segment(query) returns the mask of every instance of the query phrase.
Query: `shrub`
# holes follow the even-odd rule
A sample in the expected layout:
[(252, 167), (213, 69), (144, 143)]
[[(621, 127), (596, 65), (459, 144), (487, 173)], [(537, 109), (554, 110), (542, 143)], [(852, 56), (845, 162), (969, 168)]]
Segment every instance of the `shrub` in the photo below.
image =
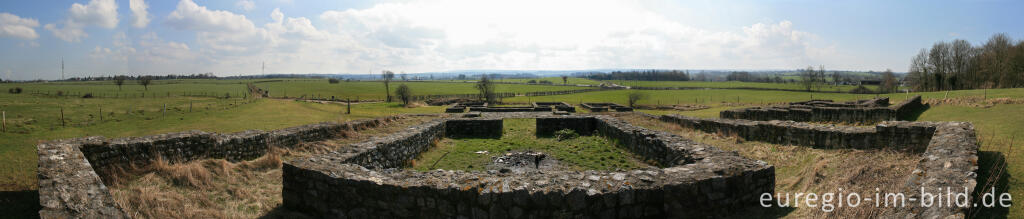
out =
[(340, 82), (340, 80), (332, 78), (328, 80), (330, 84), (336, 84)]
[(565, 140), (572, 139), (579, 137), (579, 134), (574, 131), (575, 130), (567, 129), (564, 129), (557, 131), (554, 133), (556, 137), (559, 141)]
[(530, 80), (526, 83), (532, 84), (536, 84), (538, 82), (535, 80)]
[(57, 91), (56, 94), (58, 96), (63, 96), (64, 94), (64, 92), (62, 91)]
[(94, 96), (90, 93), (86, 93), (86, 94), (81, 97), (83, 98), (93, 98)]
[(542, 80), (538, 83), (541, 84), (553, 84), (553, 82), (546, 80)]
[(866, 87), (862, 85), (859, 85), (858, 87), (849, 91), (850, 93), (859, 94), (865, 94), (874, 93), (873, 91)]
[(19, 94), (23, 92), (22, 88), (18, 87), (14, 87), (16, 88), (11, 88), (9, 89), (9, 93), (14, 94)]

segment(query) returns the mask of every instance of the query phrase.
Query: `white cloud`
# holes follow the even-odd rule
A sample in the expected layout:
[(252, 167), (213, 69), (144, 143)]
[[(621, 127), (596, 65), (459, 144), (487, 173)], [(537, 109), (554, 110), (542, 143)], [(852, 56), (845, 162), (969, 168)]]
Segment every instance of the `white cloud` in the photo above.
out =
[(86, 6), (75, 2), (68, 10), (67, 18), (63, 22), (64, 27), (58, 28), (56, 24), (48, 24), (43, 27), (54, 33), (54, 35), (63, 40), (70, 42), (77, 42), (89, 35), (83, 29), (88, 26), (96, 26), (111, 29), (116, 28), (119, 21), (117, 11), (118, 6), (114, 0), (91, 0)]
[(599, 0), (552, 1), (530, 0), (503, 2), (466, 0), (418, 1), (378, 4), (370, 8), (322, 12), (316, 26), (310, 18), (288, 16), (278, 8), (269, 13), (270, 22), (258, 26), (244, 15), (222, 10), (211, 10), (190, 0), (181, 0), (165, 21), (175, 29), (195, 31), (195, 46), (171, 42), (154, 43), (148, 50), (138, 46), (139, 52), (152, 51), (147, 57), (167, 57), (166, 62), (192, 57), (188, 66), (198, 66), (195, 62), (203, 62), (201, 71), (228, 72), (258, 72), (259, 62), (266, 60), (269, 72), (329, 72), (362, 73), (383, 68), (411, 72), (436, 71), (460, 69), (579, 69), (602, 68), (758, 68), (793, 68), (814, 64), (827, 64), (822, 57), (835, 57), (835, 47), (822, 44), (816, 35), (799, 30), (789, 21), (757, 23), (744, 27), (733, 27), (731, 31), (715, 31), (698, 28), (679, 20), (672, 20), (639, 3), (629, 1)]
[(39, 26), (38, 20), (29, 18), (22, 18), (16, 15), (8, 13), (0, 13), (0, 37), (10, 37), (28, 40), (32, 40), (38, 38), (38, 35), (34, 29)]
[(149, 24), (150, 20), (147, 10), (149, 6), (144, 0), (130, 0), (129, 6), (133, 14), (134, 19), (133, 26), (137, 28), (144, 28)]
[(255, 8), (255, 3), (251, 0), (240, 0), (236, 2), (235, 6), (243, 10), (248, 11), (249, 11)]
[(399, 3), (385, 3), (363, 10), (327, 11), (320, 15), (320, 20), (326, 22), (331, 33), (353, 39), (362, 47), (356, 50), (374, 59), (362, 59), (372, 65), (421, 71), (485, 68), (540, 69), (619, 68), (788, 68), (814, 63), (815, 56), (830, 53), (829, 47), (817, 46), (815, 35), (793, 29), (792, 22), (758, 23), (729, 32), (702, 30), (668, 18), (635, 2), (604, 0), (555, 1), (529, 0), (506, 2), (463, 0), (445, 0), (441, 1), (415, 1)]
[(199, 32), (248, 32), (255, 30), (255, 25), (243, 15), (235, 14), (228, 11), (216, 10), (210, 10), (203, 6), (199, 6), (191, 0), (181, 0), (174, 11), (169, 14), (166, 22), (173, 27), (180, 29), (191, 30)]

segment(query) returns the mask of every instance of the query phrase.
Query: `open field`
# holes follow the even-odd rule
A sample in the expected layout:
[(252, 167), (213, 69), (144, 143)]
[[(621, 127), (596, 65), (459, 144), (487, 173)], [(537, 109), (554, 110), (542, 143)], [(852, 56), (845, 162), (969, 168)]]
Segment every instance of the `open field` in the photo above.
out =
[[(315, 96), (328, 98), (332, 96), (343, 98), (375, 99), (380, 100), (385, 99), (385, 95), (383, 82), (377, 81), (364, 81), (340, 82), (336, 84), (329, 84), (326, 79), (320, 80), (302, 79), (299, 80), (275, 81), (256, 83), (256, 86), (269, 91), (272, 97), (280, 97), (284, 96), (295, 97), (306, 95), (306, 97)], [(416, 81), (410, 82), (394, 81), (389, 84), (392, 96), (398, 87), (403, 84), (408, 85), (414, 95), (473, 94), (477, 93), (472, 82), (430, 82)], [(496, 85), (495, 93), (510, 92), (522, 93), (540, 91), (555, 91), (581, 89), (586, 87), (531, 85), (507, 84)]]
[[(536, 137), (535, 119), (504, 119), (504, 133), (500, 139), (444, 139), (434, 148), (422, 154), (414, 163), (413, 169), (427, 171), (435, 169), (458, 170), (485, 170), (486, 165), (490, 163), (492, 156), (500, 156), (508, 152), (534, 151), (544, 153), (558, 160), (560, 166), (574, 170), (614, 170), (618, 169), (627, 170), (648, 166), (633, 156), (631, 152), (616, 146), (616, 142), (601, 136), (581, 136), (570, 139), (560, 140), (554, 137)], [(487, 153), (475, 153), (479, 151), (487, 151)]]
[[(691, 81), (637, 81), (611, 80), (610, 82), (626, 86), (653, 87), (677, 87), (692, 88), (696, 87), (703, 88), (747, 88), (770, 89), (799, 90), (804, 90), (807, 88), (799, 83), (774, 83), (752, 82), (727, 81), (723, 82)], [(857, 87), (852, 85), (822, 85), (819, 89), (815, 87), (814, 91), (836, 92), (847, 92)], [(874, 91), (879, 87), (874, 85), (864, 86)]]
[[(0, 191), (31, 191), (37, 188), (37, 158), (35, 146), (38, 141), (99, 135), (110, 138), (148, 135), (189, 130), (200, 130), (210, 132), (233, 132), (252, 129), (269, 130), (325, 121), (342, 121), (407, 113), (441, 113), (444, 107), (426, 107), (406, 108), (394, 103), (364, 103), (352, 105), (352, 115), (346, 115), (343, 104), (325, 104), (275, 99), (245, 99), (246, 84), (250, 82), (271, 91), (271, 96), (287, 95), (292, 97), (306, 93), (324, 96), (357, 97), (364, 99), (384, 99), (382, 82), (344, 82), (329, 84), (326, 80), (302, 79), (282, 79), (285, 81), (264, 80), (156, 80), (143, 99), (144, 88), (133, 81), (126, 82), (121, 92), (112, 82), (77, 82), (0, 84), (0, 110), (7, 112), (7, 133), (0, 133)], [(710, 109), (692, 111), (639, 110), (650, 114), (678, 114), (702, 117), (717, 117), (720, 110), (814, 99), (832, 99), (838, 101), (872, 98), (877, 95), (727, 89), (700, 90), (612, 90), (565, 95), (505, 98), (506, 103), (524, 103), (535, 101), (562, 101), (575, 105), (581, 102), (611, 102), (627, 105), (627, 94), (634, 92), (644, 93), (648, 97), (638, 102), (644, 105), (700, 104), (709, 105)], [(848, 163), (882, 162), (894, 159), (901, 160), (900, 155), (880, 152), (836, 151), (825, 152), (801, 147), (737, 143), (734, 139), (686, 135), (729, 150), (739, 150), (741, 154), (773, 163), (777, 167), (782, 191), (821, 191), (826, 188), (782, 179), (812, 179), (809, 174), (823, 174), (841, 184), (845, 178), (838, 177), (848, 170), (831, 164)], [(1024, 175), (1024, 153), (1013, 147), (1024, 140), (1015, 138), (1024, 134), (1024, 104), (1014, 103), (979, 107), (975, 104), (947, 104), (935, 105), (917, 117), (917, 121), (965, 121), (974, 123), (983, 152), (1001, 152), (1006, 154), (1011, 178), (1008, 183), (1009, 193), (1016, 197), (1024, 197), (1024, 182), (1018, 178)], [(888, 97), (895, 103), (914, 95), (921, 95), (926, 99), (978, 97), (1024, 99), (1024, 88), (888, 94), (878, 95)], [(474, 94), (473, 83), (427, 82), (395, 82), (391, 85), (392, 90), (402, 83), (409, 84), (415, 95), (432, 94)], [(581, 89), (570, 86), (552, 86), (499, 84), (496, 92), (519, 92)], [(84, 99), (77, 96), (54, 97), (55, 92), (104, 94), (111, 97)], [(718, 88), (746, 84), (738, 82), (702, 82), (695, 85)], [(1006, 217), (1024, 217), (1024, 208), (1012, 207)], [(221, 98), (203, 97), (183, 97), (182, 93), (191, 94), (208, 92)], [(796, 209), (790, 216), (815, 216), (804, 209)], [(7, 94), (7, 88), (23, 87), (25, 94)], [(865, 170), (885, 174), (893, 173), (864, 166)], [(795, 160), (779, 155), (779, 151), (794, 154)], [(892, 171), (901, 170), (903, 163), (895, 162)], [(675, 133), (683, 133), (668, 127), (662, 127)], [(63, 125), (60, 117), (61, 108), (64, 112)], [(52, 95), (34, 95), (34, 91)], [(222, 98), (225, 94), (230, 94), (231, 98)]]

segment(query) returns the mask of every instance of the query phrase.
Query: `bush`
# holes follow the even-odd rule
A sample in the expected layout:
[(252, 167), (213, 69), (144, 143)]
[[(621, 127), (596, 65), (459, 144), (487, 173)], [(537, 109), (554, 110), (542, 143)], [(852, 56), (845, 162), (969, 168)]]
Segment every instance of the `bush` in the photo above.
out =
[(57, 91), (56, 94), (58, 96), (63, 96), (64, 94), (64, 92), (62, 91)]
[(557, 131), (554, 133), (556, 137), (559, 141), (565, 140), (572, 139), (579, 137), (579, 134), (574, 131), (575, 130), (567, 129), (564, 129)]
[(330, 84), (336, 84), (340, 82), (340, 80), (332, 78), (328, 80)]
[(553, 82), (546, 80), (542, 80), (538, 83), (541, 84), (553, 84)]
[(86, 94), (81, 97), (83, 98), (93, 98), (94, 96), (90, 93), (86, 93)]
[(526, 82), (529, 84), (535, 84), (538, 82), (535, 80), (530, 80)]
[(862, 85), (859, 85), (858, 87), (849, 91), (849, 93), (858, 94), (867, 94), (874, 93), (873, 91), (866, 87)]
[(16, 88), (11, 88), (9, 89), (9, 93), (14, 94), (19, 94), (23, 92), (22, 88), (18, 87), (14, 87)]

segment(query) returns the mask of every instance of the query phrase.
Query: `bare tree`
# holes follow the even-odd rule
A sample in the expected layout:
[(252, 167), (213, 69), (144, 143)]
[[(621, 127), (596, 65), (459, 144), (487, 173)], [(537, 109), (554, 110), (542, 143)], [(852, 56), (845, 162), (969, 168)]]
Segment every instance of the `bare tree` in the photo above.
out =
[(400, 84), (396, 91), (396, 96), (402, 101), (404, 105), (408, 106), (410, 101), (412, 97), (412, 93), (409, 87), (405, 84)]
[(882, 93), (891, 93), (897, 91), (899, 84), (898, 85), (898, 80), (895, 75), (892, 71), (891, 69), (887, 69), (886, 71), (882, 73), (882, 81), (879, 88), (879, 92)]
[(564, 76), (561, 76), (562, 81), (563, 79), (563, 84), (567, 84), (567, 82), (568, 76), (562, 75)]
[(814, 66), (809, 66), (805, 69), (801, 69), (799, 73), (801, 80), (801, 85), (807, 90), (805, 91), (810, 91), (813, 89), (816, 82), (816, 73), (813, 67)]
[(126, 76), (122, 75), (120, 75), (114, 77), (114, 83), (118, 86), (119, 90), (120, 91), (126, 79)]
[(152, 76), (141, 76), (143, 77), (139, 77), (138, 82), (139, 84), (144, 86), (145, 90), (149, 91), (148, 90), (148, 85), (150, 85), (153, 79)]
[(489, 79), (487, 75), (482, 75), (480, 80), (476, 83), (476, 88), (479, 92), (480, 96), (480, 99), (485, 101), (488, 103), (496, 103), (496, 96), (494, 92), (494, 82)]
[(628, 94), (628, 103), (630, 107), (634, 107), (635, 104), (639, 101), (647, 98), (647, 95), (644, 93), (634, 91), (634, 92)]
[(382, 71), (382, 76), (383, 82), (385, 86), (386, 98), (386, 102), (391, 102), (391, 97), (390, 93), (389, 86), (390, 81), (394, 78), (394, 73), (390, 71), (386, 70)]

